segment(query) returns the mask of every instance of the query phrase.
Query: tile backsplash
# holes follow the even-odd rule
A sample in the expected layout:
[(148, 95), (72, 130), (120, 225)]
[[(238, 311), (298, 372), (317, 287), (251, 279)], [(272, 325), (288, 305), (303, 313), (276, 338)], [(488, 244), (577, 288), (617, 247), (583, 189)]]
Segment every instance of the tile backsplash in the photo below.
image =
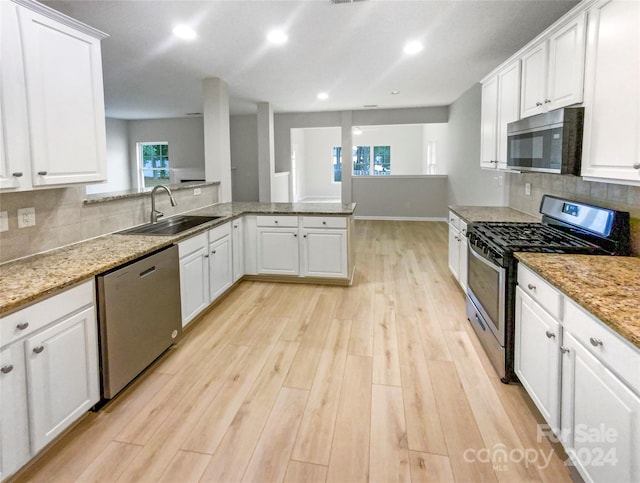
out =
[[(579, 177), (539, 173), (529, 173), (515, 174), (511, 173), (509, 177), (509, 207), (538, 216), (540, 204), (543, 194), (549, 194), (601, 206), (630, 212), (631, 221), (631, 241), (633, 254), (640, 257), (640, 186), (633, 186), (587, 181)], [(531, 183), (531, 193), (528, 197), (525, 193), (525, 183)]]
[[(19, 258), (134, 226), (148, 221), (150, 210), (150, 196), (127, 198), (88, 204), (82, 203), (86, 197), (84, 186), (0, 194), (0, 211), (9, 211), (9, 231), (0, 232), (0, 263)], [(218, 202), (218, 185), (200, 186), (201, 194), (195, 197), (192, 189), (181, 189), (172, 191), (178, 206), (171, 207), (168, 196), (161, 191), (156, 198), (156, 208), (169, 216), (211, 205)], [(17, 209), (35, 207), (36, 226), (18, 229)]]

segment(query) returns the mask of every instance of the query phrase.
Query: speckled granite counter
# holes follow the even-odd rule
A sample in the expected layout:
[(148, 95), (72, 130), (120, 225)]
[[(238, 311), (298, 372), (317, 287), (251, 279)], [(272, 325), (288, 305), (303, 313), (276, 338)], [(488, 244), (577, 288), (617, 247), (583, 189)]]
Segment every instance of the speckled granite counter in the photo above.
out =
[(621, 257), (582, 255), (569, 255), (530, 253), (516, 253), (516, 258), (541, 276), (589, 312), (601, 320), (640, 349), (640, 257)]
[(334, 216), (351, 216), (355, 209), (355, 204), (325, 203), (222, 203), (190, 212), (191, 215), (221, 216), (217, 220), (204, 224), (176, 235), (168, 236), (150, 236), (110, 234), (33, 256), (0, 265), (0, 315), (5, 315), (41, 297), (46, 296), (123, 264), (192, 236), (245, 214), (313, 215)]
[(449, 209), (468, 222), (488, 221), (493, 222), (539, 222), (541, 217), (536, 217), (514, 209), (507, 207), (477, 206), (449, 206)]

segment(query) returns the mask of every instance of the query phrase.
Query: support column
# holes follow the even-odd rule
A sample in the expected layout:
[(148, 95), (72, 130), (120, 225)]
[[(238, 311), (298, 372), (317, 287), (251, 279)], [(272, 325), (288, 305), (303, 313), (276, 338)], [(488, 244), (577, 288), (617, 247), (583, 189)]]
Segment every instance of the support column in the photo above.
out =
[(352, 119), (352, 111), (343, 111), (341, 114), (341, 140), (342, 162), (342, 181), (341, 185), (342, 189), (341, 193), (342, 203), (352, 203)]
[(257, 104), (258, 155), (259, 193), (259, 202), (271, 202), (272, 198), (271, 182), (275, 172), (274, 135), (274, 119), (272, 106), (266, 102), (262, 102)]
[(206, 78), (203, 82), (203, 113), (204, 135), (205, 181), (220, 181), (218, 202), (230, 202), (232, 198), (231, 173), (230, 140), (229, 97), (226, 83), (221, 78)]

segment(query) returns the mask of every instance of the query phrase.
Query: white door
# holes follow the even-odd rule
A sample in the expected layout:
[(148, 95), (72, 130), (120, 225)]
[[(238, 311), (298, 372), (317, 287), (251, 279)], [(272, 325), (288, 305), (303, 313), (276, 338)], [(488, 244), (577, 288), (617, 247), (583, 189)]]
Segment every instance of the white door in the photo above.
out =
[(347, 255), (347, 230), (320, 230), (304, 230), (303, 235), (304, 249), (303, 276), (337, 278), (345, 278), (348, 276)]
[(245, 273), (244, 266), (244, 226), (243, 219), (240, 218), (233, 221), (232, 226), (232, 244), (233, 266), (233, 281), (234, 283), (242, 277)]
[(560, 360), (561, 326), (545, 310), (536, 303), (518, 287), (516, 291), (515, 362), (515, 371), (521, 382), (547, 422), (556, 434), (560, 428)]
[(565, 446), (585, 480), (597, 482), (631, 482), (640, 480), (640, 454), (638, 450), (640, 443), (640, 398), (629, 390), (625, 385), (579, 343), (570, 333), (565, 332), (563, 346), (568, 349), (563, 358), (562, 426), (568, 437)]
[(13, 473), (29, 460), (30, 456), (27, 394), (23, 343), (17, 342), (0, 351), (0, 438), (0, 479), (4, 479)]
[(449, 268), (451, 272), (458, 281), (459, 278), (459, 249), (459, 232), (456, 228), (449, 224), (448, 251), (448, 262)]
[(298, 232), (297, 228), (287, 229), (257, 228), (258, 245), (257, 249), (258, 273), (263, 274), (299, 275), (299, 247)]
[(584, 96), (585, 116), (582, 168), (581, 176), (630, 181), (640, 184), (640, 37), (640, 1), (605, 1), (597, 4), (588, 11), (587, 53)]
[(228, 289), (233, 283), (232, 254), (231, 239), (228, 235), (213, 242), (209, 245), (209, 285), (210, 301), (212, 302)]
[(100, 40), (26, 8), (20, 8), (19, 14), (25, 69), (25, 82), (27, 94), (27, 105), (33, 172), (32, 182), (34, 186), (43, 185), (101, 181), (106, 179), (106, 139)]
[(543, 112), (545, 109), (544, 101), (546, 97), (547, 63), (548, 42), (544, 41), (525, 53), (522, 59), (522, 80), (521, 103), (520, 113), (522, 118)]
[(25, 354), (27, 369), (31, 439), (31, 448), (34, 453), (51, 441), (82, 414), (100, 400), (97, 348), (96, 320), (94, 307), (90, 307), (25, 340)]
[(496, 141), (497, 167), (503, 169), (507, 169), (507, 152), (508, 148), (507, 139), (507, 125), (512, 122), (517, 121), (520, 117), (520, 102), (521, 72), (520, 61), (518, 60), (499, 73), (498, 115), (497, 122)]
[(496, 150), (497, 117), (498, 107), (498, 77), (495, 76), (482, 85), (481, 129), (481, 168), (495, 168), (497, 159)]
[(194, 318), (209, 305), (209, 276), (208, 247), (206, 244), (193, 252), (185, 256), (180, 258), (180, 275), (181, 297), (182, 327), (184, 326)]

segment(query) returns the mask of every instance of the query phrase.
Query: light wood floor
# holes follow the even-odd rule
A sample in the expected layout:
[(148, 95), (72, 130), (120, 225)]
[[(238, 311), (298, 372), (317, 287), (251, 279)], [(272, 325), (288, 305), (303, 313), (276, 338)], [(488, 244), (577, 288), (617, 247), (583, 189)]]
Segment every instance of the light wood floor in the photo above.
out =
[(501, 384), (466, 320), (463, 294), (447, 269), (447, 226), (443, 223), (357, 221), (354, 236), (357, 271), (353, 287), (341, 287), (244, 282), (191, 326), (179, 344), (167, 353), (121, 395), (98, 412), (90, 414), (16, 479), (20, 481), (180, 482), (199, 481), (299, 482), (488, 481), (570, 481), (568, 468), (537, 429), (542, 420), (521, 386)]

